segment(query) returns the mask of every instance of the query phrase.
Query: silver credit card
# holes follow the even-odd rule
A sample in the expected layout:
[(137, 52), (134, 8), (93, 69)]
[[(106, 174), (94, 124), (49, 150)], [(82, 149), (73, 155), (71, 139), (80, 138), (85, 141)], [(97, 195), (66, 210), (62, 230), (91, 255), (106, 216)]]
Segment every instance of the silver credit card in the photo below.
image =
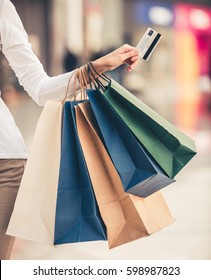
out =
[(147, 61), (150, 57), (154, 51), (156, 47), (160, 41), (162, 37), (161, 34), (150, 28), (147, 28), (147, 29), (143, 36), (136, 47), (139, 51), (139, 56), (143, 59)]

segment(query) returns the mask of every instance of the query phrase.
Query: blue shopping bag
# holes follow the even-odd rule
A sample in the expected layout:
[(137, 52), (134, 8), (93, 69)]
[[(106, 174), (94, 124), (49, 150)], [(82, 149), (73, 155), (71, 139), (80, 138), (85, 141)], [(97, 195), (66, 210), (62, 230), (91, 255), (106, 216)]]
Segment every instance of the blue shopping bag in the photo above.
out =
[(60, 244), (78, 242), (100, 240), (107, 240), (105, 226), (101, 218), (92, 186), (79, 140), (76, 126), (74, 105), (75, 106), (82, 101), (71, 101), (69, 102), (65, 102), (63, 112), (62, 139), (61, 154), (59, 178), (57, 196), (57, 200), (55, 220), (54, 244)]
[(123, 121), (115, 111), (101, 92), (96, 90), (87, 90), (87, 93), (101, 132), (102, 134), (104, 143), (116, 169), (118, 172), (122, 182), (125, 191), (138, 196), (146, 197), (172, 183), (175, 181), (167, 176), (167, 175), (159, 166), (139, 142)]

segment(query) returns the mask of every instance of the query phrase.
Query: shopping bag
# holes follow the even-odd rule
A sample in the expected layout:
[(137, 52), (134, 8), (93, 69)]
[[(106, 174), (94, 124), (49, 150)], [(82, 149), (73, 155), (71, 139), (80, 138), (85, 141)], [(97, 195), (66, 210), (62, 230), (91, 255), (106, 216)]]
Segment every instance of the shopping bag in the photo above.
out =
[(33, 140), (33, 142), (22, 179), (17, 197), (7, 231), (7, 234), (31, 241), (34, 241), (46, 244), (53, 244), (54, 236), (55, 215), (57, 192), (59, 172), (60, 160), (61, 134), (62, 109), (63, 105), (60, 101), (48, 101), (45, 106), (38, 121)]
[(154, 159), (157, 162), (170, 178), (174, 178), (177, 173), (193, 158), (196, 153), (195, 145), (193, 140), (183, 133), (144, 103), (115, 81), (111, 79), (109, 84), (106, 88), (104, 95), (109, 102), (130, 129)]
[(104, 141), (108, 152), (113, 162), (113, 163), (119, 174), (125, 191), (138, 196), (145, 197), (174, 182), (174, 180), (170, 179), (154, 160), (151, 157), (138, 141), (106, 99), (103, 94), (96, 90), (87, 90), (87, 93)]
[[(82, 170), (84, 163), (82, 159), (75, 160), (75, 163), (68, 160), (74, 157), (79, 149), (74, 138), (71, 143), (74, 145), (71, 152), (67, 142), (68, 131), (61, 128), (63, 112), (63, 107), (68, 106), (68, 103), (63, 106), (68, 90), (63, 101), (49, 101), (45, 106), (39, 119), (36, 129), (31, 149), (13, 211), (7, 231), (7, 234), (28, 240), (51, 245), (72, 242), (98, 239), (105, 239), (105, 227), (100, 216), (93, 191), (86, 170)], [(68, 127), (69, 116), (65, 109), (64, 128)], [(83, 177), (79, 178), (79, 174), (71, 171), (76, 170), (75, 165), (79, 168), (80, 162), (80, 171)], [(86, 219), (81, 218), (80, 227), (79, 231), (79, 216), (86, 211)], [(68, 189), (70, 186), (66, 180), (71, 180), (74, 196)], [(75, 184), (78, 178), (78, 193), (74, 192)], [(65, 149), (72, 153), (65, 156)], [(75, 83), (79, 72), (75, 71)], [(65, 138), (61, 144), (61, 138), (62, 132)], [(68, 177), (68, 168), (70, 173), (73, 177)], [(87, 184), (84, 188), (82, 192), (82, 184)], [(74, 130), (74, 125), (69, 128)], [(60, 148), (63, 143), (64, 147)]]
[(106, 240), (106, 233), (105, 226), (100, 215), (86, 165), (78, 137), (75, 120), (75, 113), (74, 106), (75, 106), (83, 101), (69, 101), (64, 103), (63, 122), (62, 135), (61, 156), (58, 188), (57, 201), (55, 223), (55, 229), (54, 244), (59, 244), (98, 240)]
[(174, 221), (166, 203), (162, 195), (159, 191), (145, 198), (134, 196), (125, 192), (118, 174), (98, 134), (98, 127), (89, 102), (76, 105), (76, 120), (79, 137), (89, 173), (101, 215), (106, 226), (109, 248), (113, 248), (125, 243), (147, 236), (165, 227)]

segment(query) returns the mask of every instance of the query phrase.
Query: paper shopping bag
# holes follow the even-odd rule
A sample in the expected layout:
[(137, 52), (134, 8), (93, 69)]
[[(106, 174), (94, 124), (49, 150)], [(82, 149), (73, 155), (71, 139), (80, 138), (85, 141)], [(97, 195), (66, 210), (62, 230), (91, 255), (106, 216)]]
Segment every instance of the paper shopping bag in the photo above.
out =
[(119, 175), (125, 191), (138, 196), (146, 197), (175, 181), (170, 179), (142, 146), (130, 130), (109, 103), (102, 93), (95, 90), (87, 90), (88, 96), (103, 138), (105, 144), (108, 152)]
[(113, 248), (120, 245), (148, 235), (163, 228), (173, 222), (173, 220), (167, 205), (160, 192), (158, 192), (146, 198), (137, 197), (124, 192), (122, 184), (118, 174), (105, 148), (98, 135), (98, 127), (89, 102), (76, 105), (76, 119), (79, 136), (88, 169), (102, 218), (106, 226), (109, 248)]
[(60, 158), (61, 136), (62, 104), (60, 101), (48, 101), (45, 106), (38, 121), (29, 157), (25, 169), (13, 211), (7, 231), (7, 234), (28, 240), (49, 244), (53, 244), (54, 236), (55, 214), (59, 172)]
[(112, 79), (106, 89), (104, 95), (109, 102), (119, 115), (150, 154), (166, 173), (172, 179), (193, 157), (196, 153), (194, 141), (180, 131), (174, 126), (132, 94), (118, 83)]
[(85, 161), (78, 137), (75, 120), (75, 113), (74, 106), (75, 106), (83, 101), (69, 101), (64, 104), (62, 135), (61, 156), (57, 199), (55, 223), (55, 229), (54, 244), (60, 244), (78, 242), (100, 240), (106, 240), (106, 230), (100, 214), (89, 176)]

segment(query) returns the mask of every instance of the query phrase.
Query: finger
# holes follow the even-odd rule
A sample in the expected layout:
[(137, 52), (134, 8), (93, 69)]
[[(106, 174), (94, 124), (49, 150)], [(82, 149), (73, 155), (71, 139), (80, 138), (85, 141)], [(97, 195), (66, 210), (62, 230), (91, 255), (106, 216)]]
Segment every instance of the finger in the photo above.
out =
[(139, 59), (137, 59), (131, 63), (127, 68), (127, 69), (130, 73), (133, 69), (134, 70), (138, 63)]
[(131, 61), (134, 61), (139, 60), (139, 56), (133, 56), (135, 57), (131, 57)]
[(133, 63), (137, 61), (138, 63), (139, 59), (139, 56), (136, 56), (132, 57), (126, 60), (125, 63), (129, 64), (127, 65), (132, 65)]
[(127, 61), (129, 59), (138, 55), (138, 50), (135, 48), (132, 49), (127, 52), (123, 54), (122, 53), (123, 59), (123, 61)]

